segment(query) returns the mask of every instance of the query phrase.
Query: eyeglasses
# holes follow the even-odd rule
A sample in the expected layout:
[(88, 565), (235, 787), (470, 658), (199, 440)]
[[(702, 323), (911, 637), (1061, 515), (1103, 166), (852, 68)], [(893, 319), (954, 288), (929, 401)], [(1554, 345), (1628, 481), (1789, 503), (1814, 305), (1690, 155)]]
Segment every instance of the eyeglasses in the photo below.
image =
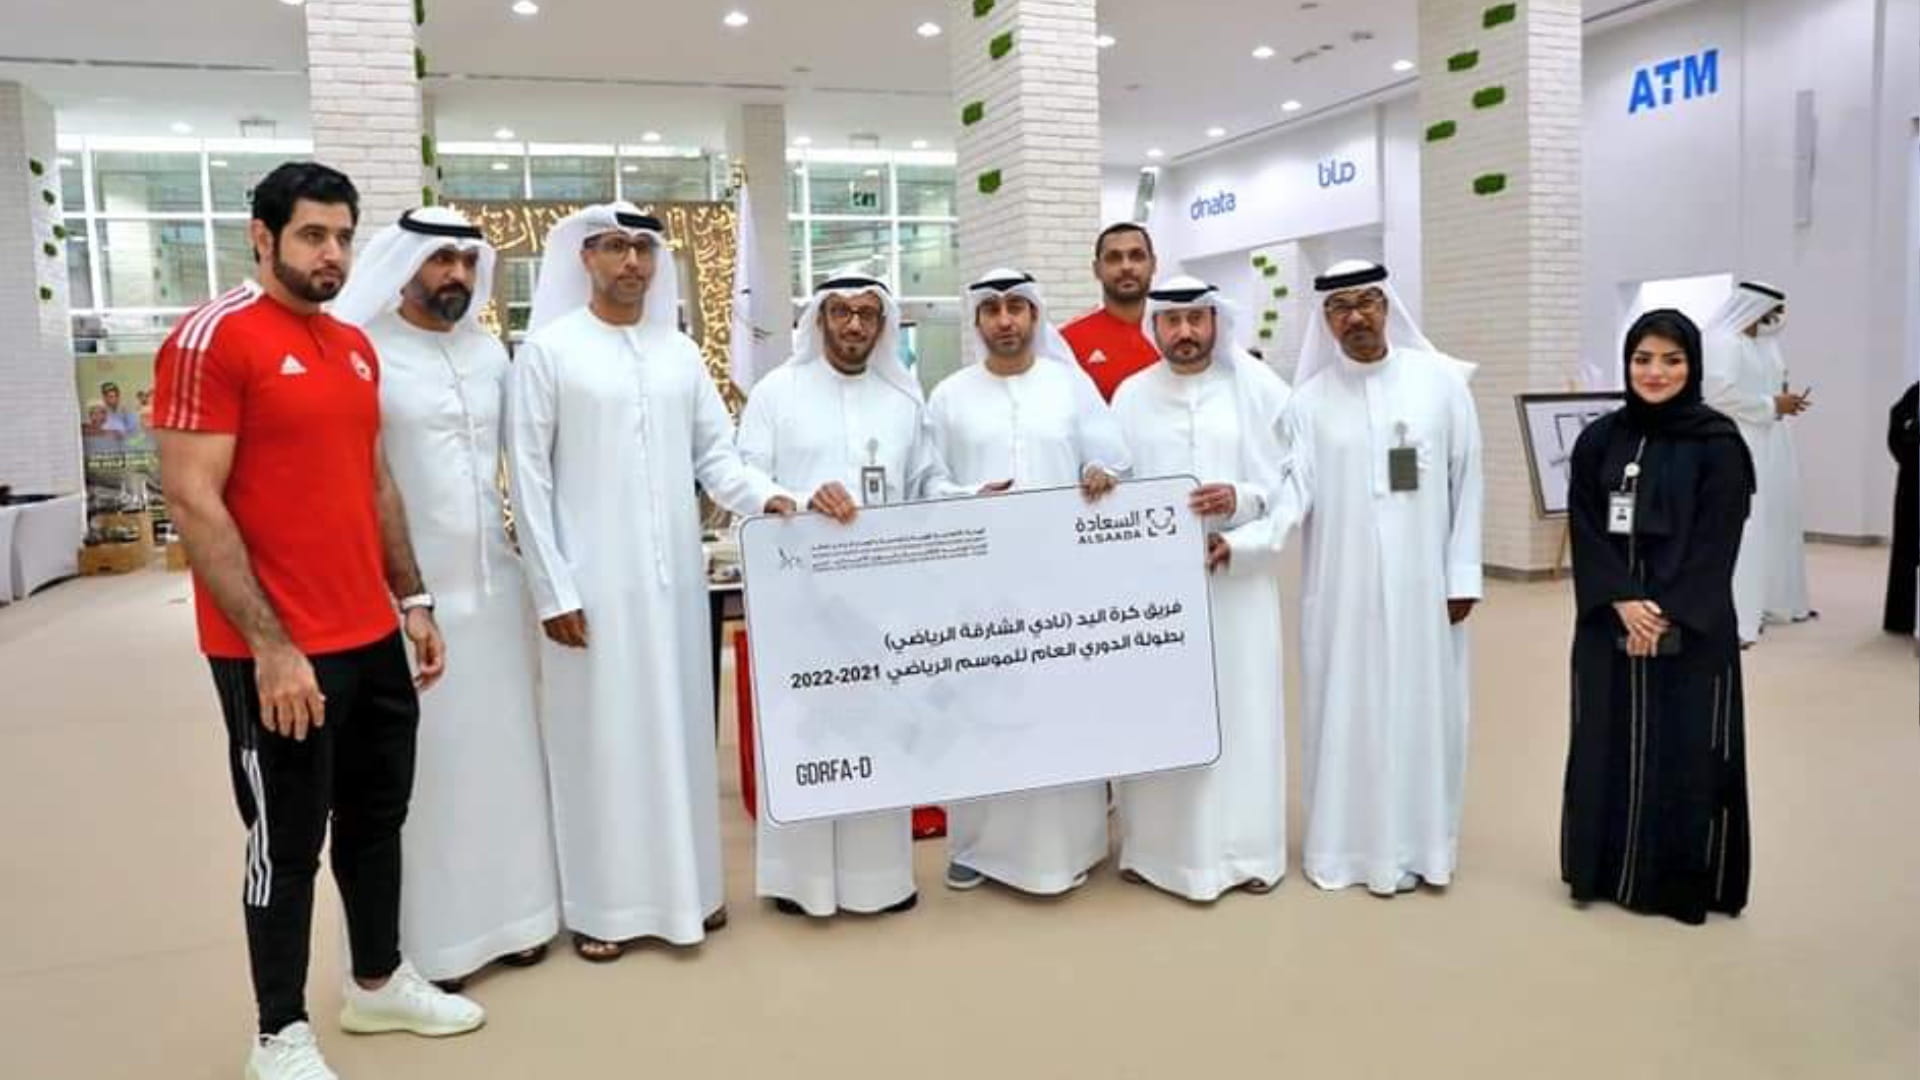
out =
[(1323, 306), (1329, 320), (1340, 321), (1357, 312), (1370, 318), (1379, 315), (1385, 308), (1385, 298), (1377, 293), (1370, 293), (1356, 299), (1331, 299)]
[(884, 316), (883, 310), (876, 307), (850, 307), (837, 305), (826, 308), (826, 315), (829, 321), (836, 324), (843, 324), (855, 322), (861, 322), (878, 327)]
[(599, 253), (615, 259), (622, 259), (635, 254), (649, 254), (653, 249), (654, 243), (650, 237), (632, 237), (616, 234), (601, 236), (588, 241), (586, 246)]

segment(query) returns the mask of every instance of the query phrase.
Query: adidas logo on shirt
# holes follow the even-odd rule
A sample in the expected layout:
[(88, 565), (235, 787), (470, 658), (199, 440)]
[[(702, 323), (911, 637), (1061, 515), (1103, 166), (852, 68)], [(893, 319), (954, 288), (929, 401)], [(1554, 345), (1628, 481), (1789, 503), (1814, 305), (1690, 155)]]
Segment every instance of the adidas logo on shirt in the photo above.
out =
[(1088, 364), (1098, 364), (1105, 363), (1108, 359), (1102, 350), (1096, 349), (1088, 356)]
[(305, 367), (294, 355), (288, 354), (283, 360), (280, 370), (280, 374), (287, 376), (302, 375), (308, 373)]

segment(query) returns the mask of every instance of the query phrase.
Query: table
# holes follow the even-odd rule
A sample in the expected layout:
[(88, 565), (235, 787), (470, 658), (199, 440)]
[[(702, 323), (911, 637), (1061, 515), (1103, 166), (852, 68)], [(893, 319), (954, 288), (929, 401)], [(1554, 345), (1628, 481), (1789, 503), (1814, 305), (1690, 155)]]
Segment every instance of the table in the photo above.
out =
[(76, 575), (78, 571), (78, 552), (86, 537), (85, 496), (76, 493), (38, 502), (16, 504), (3, 509), (14, 512), (10, 548), (5, 566), (7, 576), (5, 593), (13, 600), (23, 599), (48, 583)]

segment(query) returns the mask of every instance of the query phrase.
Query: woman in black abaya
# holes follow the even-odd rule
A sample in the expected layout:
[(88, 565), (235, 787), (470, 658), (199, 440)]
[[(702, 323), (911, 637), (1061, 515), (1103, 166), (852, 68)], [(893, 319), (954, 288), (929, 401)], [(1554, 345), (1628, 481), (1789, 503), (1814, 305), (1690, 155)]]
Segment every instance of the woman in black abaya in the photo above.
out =
[(1888, 445), (1898, 467), (1889, 576), (1883, 623), (1888, 632), (1911, 636), (1915, 631), (1916, 564), (1920, 562), (1920, 382), (1910, 387), (1890, 411)]
[(1572, 454), (1569, 495), (1577, 616), (1572, 662), (1572, 725), (1563, 805), (1562, 874), (1576, 901), (1610, 900), (1634, 910), (1701, 924), (1710, 910), (1737, 915), (1748, 900), (1749, 846), (1740, 650), (1731, 581), (1754, 484), (1753, 464), (1735, 423), (1702, 403), (1702, 352), (1698, 328), (1678, 311), (1658, 310), (1639, 318), (1625, 340), (1627, 404), (1586, 428)]

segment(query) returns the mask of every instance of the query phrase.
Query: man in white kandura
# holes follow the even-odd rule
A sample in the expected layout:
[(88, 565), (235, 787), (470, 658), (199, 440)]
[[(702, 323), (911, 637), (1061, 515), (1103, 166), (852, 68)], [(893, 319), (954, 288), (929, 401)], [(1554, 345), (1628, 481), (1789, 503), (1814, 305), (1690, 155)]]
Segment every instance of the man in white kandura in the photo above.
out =
[[(900, 362), (900, 307), (882, 281), (846, 272), (819, 284), (794, 333), (794, 356), (754, 385), (737, 439), (743, 458), (789, 491), (810, 494), (808, 508), (849, 523), (861, 508), (950, 493), (928, 436), (921, 386)], [(918, 902), (913, 879), (911, 811), (900, 811), (775, 827), (762, 813), (757, 826), (757, 891), (786, 913), (826, 917), (842, 910), (859, 913), (906, 911)]]
[(1233, 559), (1271, 548), (1294, 522), (1303, 520), (1302, 666), (1304, 683), (1303, 777), (1308, 818), (1302, 864), (1309, 879), (1323, 889), (1362, 885), (1380, 895), (1450, 883), (1455, 867), (1467, 752), (1467, 690), (1456, 631), (1481, 597), (1481, 433), (1463, 365), (1433, 348), (1400, 304), (1382, 265), (1349, 260), (1314, 282), (1322, 302), (1314, 307), (1284, 432), (1291, 467), (1264, 528), (1236, 533), (1209, 554)]
[(1812, 617), (1807, 584), (1797, 456), (1788, 421), (1810, 409), (1809, 392), (1793, 393), (1777, 336), (1785, 322), (1785, 292), (1762, 282), (1740, 282), (1703, 331), (1705, 350), (1704, 393), (1708, 404), (1736, 421), (1752, 453), (1757, 485), (1735, 569), (1734, 588), (1739, 637), (1744, 646), (1757, 642), (1764, 624), (1798, 622)]
[(525, 582), (506, 533), (500, 477), (504, 387), (510, 362), (502, 343), (478, 323), (481, 307), (491, 296), (496, 253), (466, 219), (446, 207), (412, 210), (376, 235), (359, 258), (361, 268), (331, 308), (335, 318), (361, 326), (380, 354), (381, 443), (406, 503), (414, 550), (435, 591), (437, 618), (450, 645), (469, 661), (447, 675), (437, 693), (423, 698), (413, 796), (403, 835), (401, 935), (420, 973), (451, 990), (495, 959), (518, 968), (539, 962), (558, 927), (558, 897), (546, 772), (536, 711), (536, 642)]
[(544, 622), (542, 706), (553, 798), (564, 921), (582, 958), (601, 963), (621, 957), (627, 943), (647, 936), (689, 946), (725, 923), (704, 556), (694, 483), (732, 513), (791, 512), (796, 508), (766, 476), (740, 462), (730, 418), (696, 345), (677, 330), (678, 278), (661, 222), (622, 202), (585, 208), (557, 224), (549, 236), (531, 312), (531, 333), (516, 358), (509, 391), (510, 464), (517, 519), (537, 616)]
[[(1059, 332), (1047, 322), (1045, 308), (1032, 276), (1013, 270), (995, 270), (968, 288), (964, 339), (969, 363), (937, 386), (928, 407), (935, 447), (956, 483), (983, 491), (1079, 486), (1090, 500), (1104, 495), (1131, 469), (1128, 453), (1115, 421)], [(971, 889), (989, 878), (1031, 894), (1052, 895), (1075, 889), (1108, 853), (1106, 784), (1094, 783), (986, 799), (949, 807), (949, 887)]]
[[(1284, 714), (1278, 565), (1271, 548), (1233, 560), (1209, 581), (1222, 739), (1220, 758), (1213, 766), (1121, 781), (1117, 786), (1121, 873), (1194, 901), (1211, 902), (1235, 887), (1263, 894), (1278, 884), (1286, 869)], [(1202, 482), (1190, 501), (1216, 545), (1251, 523), (1256, 532), (1284, 468), (1278, 430), (1290, 393), (1285, 381), (1237, 343), (1235, 312), (1214, 286), (1188, 276), (1157, 284), (1149, 294), (1145, 322), (1164, 359), (1122, 384), (1112, 405), (1138, 474), (1145, 476), (1192, 475)]]

